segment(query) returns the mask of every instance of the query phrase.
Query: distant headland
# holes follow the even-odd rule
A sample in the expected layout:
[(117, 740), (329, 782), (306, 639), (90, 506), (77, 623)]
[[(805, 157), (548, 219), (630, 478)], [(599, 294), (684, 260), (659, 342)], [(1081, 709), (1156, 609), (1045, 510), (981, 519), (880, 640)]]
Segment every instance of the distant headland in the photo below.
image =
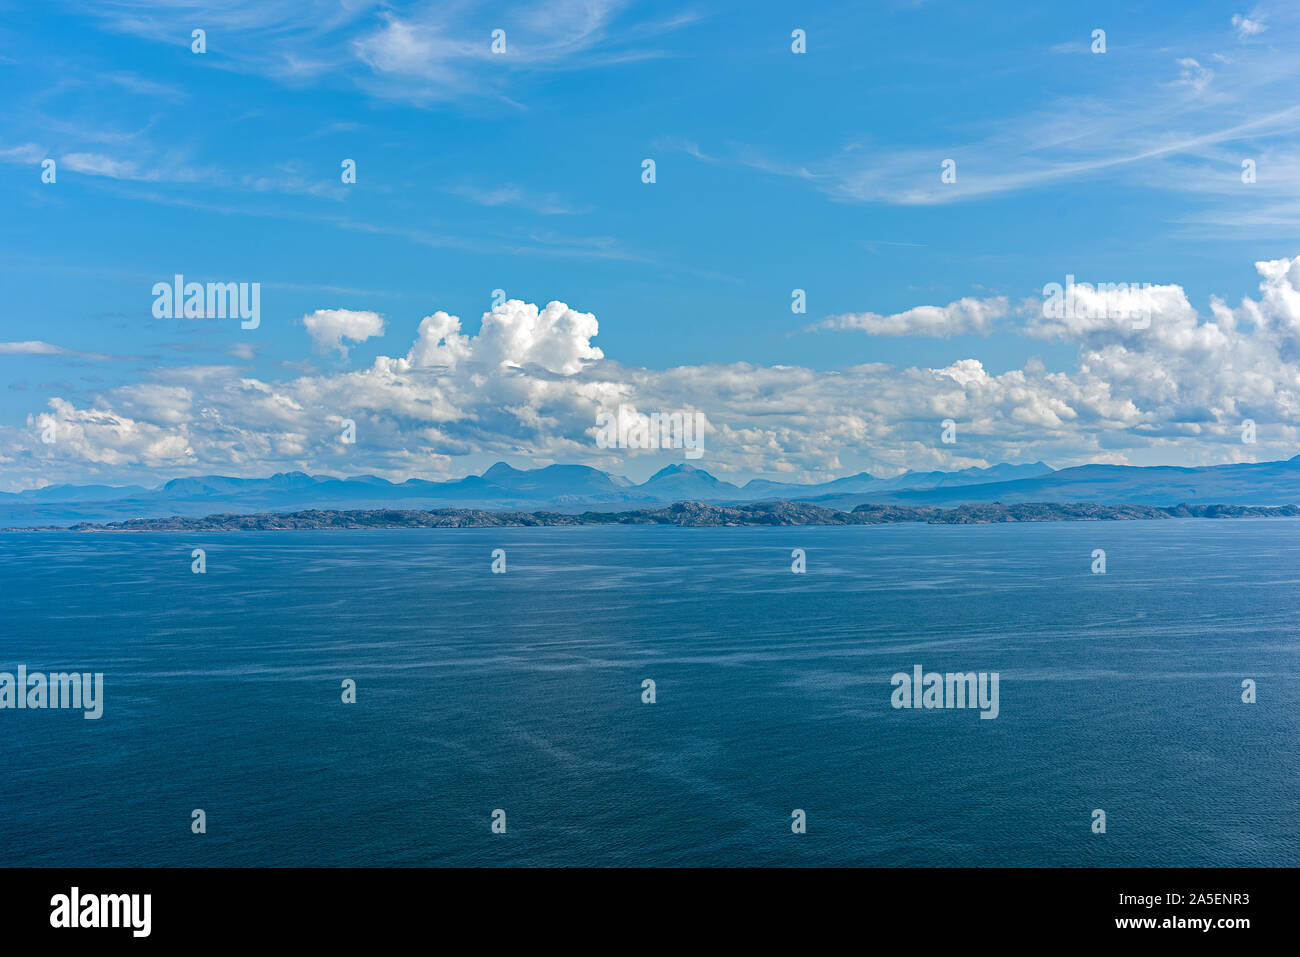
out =
[(1300, 518), (1300, 506), (1183, 505), (1171, 506), (1034, 503), (961, 505), (953, 508), (864, 504), (847, 511), (799, 502), (778, 501), (728, 506), (683, 501), (661, 508), (620, 511), (589, 511), (575, 514), (546, 511), (528, 512), (449, 508), (417, 509), (311, 510), (246, 514), (216, 514), (203, 517), (176, 516), (97, 523), (5, 529), (9, 531), (128, 532), (169, 531), (262, 531), (308, 529), (366, 529), (647, 525), (693, 527), (869, 525), (908, 523), (949, 524), (982, 524), (1038, 522), (1159, 520), (1183, 518)]

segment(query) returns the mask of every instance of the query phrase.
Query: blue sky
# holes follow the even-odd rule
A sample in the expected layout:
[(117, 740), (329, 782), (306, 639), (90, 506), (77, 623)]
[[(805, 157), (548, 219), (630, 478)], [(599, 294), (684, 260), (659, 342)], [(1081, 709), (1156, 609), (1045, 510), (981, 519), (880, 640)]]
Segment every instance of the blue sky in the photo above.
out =
[[(579, 461), (640, 478), (681, 454), (598, 450), (589, 432), (600, 407), (705, 411), (712, 431), (704, 467), (737, 481), (760, 475), (794, 479), (1017, 461), (1198, 464), (1295, 455), (1300, 257), (1296, 10), (1283, 4), (849, 4), (549, 2), (529, 4), (107, 3), (0, 4), (0, 72), (7, 100), (0, 124), (0, 484), (11, 489), (61, 482), (146, 482), (202, 473), (259, 475), (290, 468), (339, 474), (455, 477), (504, 459), (520, 466)], [(1042, 323), (1031, 301), (1068, 274), (1082, 281), (1152, 285), (1152, 328), (1138, 335), (1118, 324)], [(151, 287), (179, 272), (191, 280), (261, 283), (261, 325), (249, 331), (226, 319), (155, 319)], [(421, 320), (442, 311), (461, 319), (452, 339), (422, 343)], [(487, 335), (479, 330), (497, 288), (510, 300)], [(939, 443), (939, 420), (959, 422), (958, 443)], [(345, 418), (359, 423), (355, 446), (335, 441)], [(325, 330), (374, 329), (384, 333), (332, 341)], [(356, 160), (356, 184), (340, 182), (342, 160)], [(1259, 423), (1256, 443), (1239, 440), (1246, 417)], [(807, 314), (791, 313), (794, 288), (806, 290)], [(192, 52), (191, 30), (206, 30), (206, 53)], [(807, 53), (791, 52), (794, 29), (806, 30)], [(643, 159), (656, 161), (656, 183), (642, 183)], [(42, 160), (55, 160), (56, 182), (42, 183)], [(943, 160), (955, 160), (956, 182), (941, 182)], [(505, 30), (505, 53), (490, 50), (495, 29)], [(1255, 182), (1242, 182), (1242, 161), (1255, 162)]]

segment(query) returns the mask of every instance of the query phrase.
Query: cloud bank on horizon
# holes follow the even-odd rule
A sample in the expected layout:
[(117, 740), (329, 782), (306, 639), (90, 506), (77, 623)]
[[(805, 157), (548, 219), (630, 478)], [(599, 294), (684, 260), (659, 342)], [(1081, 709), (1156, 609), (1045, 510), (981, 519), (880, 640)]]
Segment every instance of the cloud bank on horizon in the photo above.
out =
[[(717, 363), (651, 370), (620, 363), (595, 346), (598, 319), (555, 300), (544, 307), (509, 299), (484, 314), (478, 334), (465, 334), (460, 319), (440, 310), (423, 318), (405, 355), (376, 357), (370, 366), (261, 380), (230, 366), (206, 365), (160, 370), (147, 380), (107, 390), (87, 407), (56, 398), (18, 429), (6, 429), (1, 464), (16, 487), (53, 479), (216, 472), (251, 476), (286, 470), (450, 477), (465, 473), (464, 461), (522, 458), (534, 464), (582, 463), (622, 473), (634, 451), (597, 447), (596, 417), (613, 409), (702, 411), (708, 421), (705, 465), (717, 474), (777, 474), (793, 480), (823, 480), (859, 466), (882, 473), (1045, 459), (1059, 465), (1093, 462), (1126, 463), (1133, 449), (1168, 451), (1167, 459), (1209, 464), (1291, 457), (1300, 434), (1300, 255), (1257, 264), (1260, 294), (1234, 307), (1215, 297), (1202, 315), (1177, 285), (1145, 289), (1146, 323), (1116, 317), (1105, 295), (1084, 288), (1069, 316), (1054, 320), (1035, 302), (1021, 334), (1066, 342), (1078, 351), (1073, 370), (1049, 373), (1040, 361), (994, 375), (975, 357), (937, 368), (870, 363), (822, 372), (800, 366)], [(303, 318), (311, 338), (329, 345), (379, 334), (385, 322), (377, 314), (319, 310)], [(885, 336), (912, 319), (928, 334), (943, 320), (962, 328), (979, 309), (956, 303), (946, 308), (922, 308), (865, 326), (865, 331)], [(944, 419), (956, 422), (957, 442), (939, 441)], [(1256, 442), (1242, 443), (1244, 420), (1255, 422)], [(349, 419), (354, 425), (355, 443), (343, 439)]]

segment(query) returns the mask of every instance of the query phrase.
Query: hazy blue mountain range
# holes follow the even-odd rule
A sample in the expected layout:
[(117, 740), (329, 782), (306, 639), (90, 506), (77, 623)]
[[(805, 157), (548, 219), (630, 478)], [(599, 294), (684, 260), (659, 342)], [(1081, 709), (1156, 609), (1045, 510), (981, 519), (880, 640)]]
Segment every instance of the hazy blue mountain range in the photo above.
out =
[(219, 512), (246, 514), (314, 509), (434, 508), (441, 507), (536, 510), (541, 507), (560, 512), (609, 511), (687, 501), (720, 504), (790, 500), (850, 511), (861, 504), (944, 506), (985, 503), (1080, 502), (1166, 506), (1181, 504), (1283, 505), (1300, 503), (1300, 458), (1285, 461), (1193, 468), (1090, 465), (1056, 471), (1041, 462), (948, 472), (911, 472), (884, 480), (864, 472), (823, 483), (802, 485), (755, 479), (740, 487), (691, 465), (670, 465), (640, 484), (621, 476), (580, 465), (556, 465), (524, 471), (499, 462), (481, 474), (444, 482), (411, 479), (398, 484), (370, 475), (341, 478), (293, 472), (257, 479), (210, 476), (175, 479), (153, 489), (136, 486), (53, 486), (15, 493), (0, 493), (0, 526), (38, 526), (172, 516), (200, 517)]
[(851, 508), (865, 501), (885, 504), (942, 506), (999, 502), (1008, 504), (1059, 501), (1162, 506), (1181, 504), (1287, 505), (1300, 503), (1300, 455), (1286, 461), (1198, 467), (1088, 465), (1055, 471), (1043, 475), (954, 486), (946, 485), (927, 488), (911, 486), (885, 491), (876, 489), (863, 496), (819, 496), (801, 499), (832, 507)]

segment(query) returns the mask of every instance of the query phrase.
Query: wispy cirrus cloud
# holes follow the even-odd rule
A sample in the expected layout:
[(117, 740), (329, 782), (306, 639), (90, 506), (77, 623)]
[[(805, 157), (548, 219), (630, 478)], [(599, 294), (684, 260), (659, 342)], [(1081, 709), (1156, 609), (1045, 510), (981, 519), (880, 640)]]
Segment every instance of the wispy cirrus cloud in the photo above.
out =
[[(1300, 13), (1278, 13), (1269, 34), (1277, 43), (1268, 49), (1257, 47), (1264, 29), (1258, 10), (1215, 33), (1184, 36), (1158, 45), (1126, 47), (1124, 56), (1091, 53), (1088, 44), (1077, 40), (1049, 47), (1052, 52), (1084, 52), (1107, 67), (1086, 97), (1055, 97), (1014, 116), (992, 113), (970, 125), (976, 135), (908, 144), (874, 142), (869, 136), (850, 138), (836, 151), (816, 157), (784, 157), (770, 146), (663, 138), (659, 144), (712, 164), (725, 165), (804, 182), (838, 202), (928, 206), (972, 201), (1072, 182), (1100, 181), (1156, 184), (1167, 190), (1197, 190), (1195, 182), (1215, 150), (1233, 147), (1248, 155), (1264, 146), (1295, 151), (1300, 147), (1300, 112), (1293, 93), (1300, 81), (1300, 61), (1290, 54), (1288, 46), (1300, 41)], [(1242, 37), (1257, 41), (1249, 56), (1234, 52)], [(948, 159), (956, 176), (941, 176)], [(1239, 171), (1240, 155), (1226, 169)]]
[(64, 347), (39, 340), (0, 342), (0, 355), (21, 356), (51, 356), (66, 357), (96, 361), (109, 361), (115, 357), (106, 354), (69, 349)]
[(921, 306), (890, 315), (867, 312), (836, 315), (805, 326), (803, 331), (854, 331), (883, 337), (915, 336), (945, 338), (960, 335), (988, 336), (994, 331), (997, 321), (1009, 314), (1008, 300), (1004, 297), (981, 299), (965, 297), (944, 306)]
[(448, 189), (452, 194), (484, 207), (509, 207), (520, 208), (544, 215), (570, 215), (590, 211), (591, 206), (581, 207), (568, 202), (555, 193), (536, 193), (512, 184), (488, 188), (468, 184), (464, 184)]
[(38, 163), (49, 155), (37, 144), (28, 142), (9, 147), (0, 148), (0, 161), (12, 163)]
[[(627, 0), (548, 0), (505, 4), (420, 2), (399, 7), (363, 0), (343, 4), (321, 0), (237, 0), (200, 11), (188, 4), (161, 5), (147, 0), (105, 0), (82, 7), (108, 29), (164, 43), (188, 45), (191, 28), (201, 27), (208, 32), (211, 66), (268, 76), (293, 85), (321, 81), (348, 82), (378, 97), (426, 103), (472, 97), (490, 97), (510, 101), (510, 86), (515, 77), (601, 68), (670, 55), (670, 51), (654, 46), (655, 39), (695, 23), (700, 18), (689, 10), (650, 16), (637, 12)], [(492, 30), (504, 30), (504, 52), (492, 52)]]
[(60, 164), (65, 170), (115, 179), (154, 181), (162, 178), (162, 172), (158, 170), (144, 170), (135, 161), (119, 159), (99, 153), (69, 153), (60, 157)]
[(152, 97), (173, 102), (181, 102), (188, 98), (189, 94), (178, 87), (145, 78), (133, 73), (125, 72), (103, 74), (100, 78), (138, 96)]
[(339, 181), (311, 175), (297, 161), (284, 161), (257, 172), (239, 173), (212, 165), (196, 165), (179, 150), (169, 150), (158, 156), (148, 145), (141, 145), (132, 156), (95, 151), (75, 151), (54, 154), (33, 142), (0, 149), (0, 163), (35, 164), (47, 159), (55, 159), (57, 173), (71, 173), (108, 180), (165, 185), (195, 185), (224, 190), (311, 196), (338, 200), (347, 193)]

